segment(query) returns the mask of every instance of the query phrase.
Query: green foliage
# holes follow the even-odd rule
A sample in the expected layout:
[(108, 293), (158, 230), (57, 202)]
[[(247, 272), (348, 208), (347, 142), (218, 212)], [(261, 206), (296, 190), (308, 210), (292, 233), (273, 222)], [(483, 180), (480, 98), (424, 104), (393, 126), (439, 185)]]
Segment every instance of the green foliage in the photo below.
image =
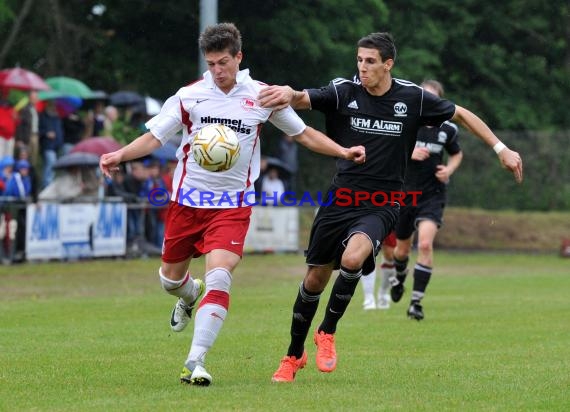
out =
[(232, 3), (221, 3), (220, 20), (232, 20), (239, 26), (244, 39), (245, 66), (252, 67), (255, 77), (276, 84), (289, 84), (295, 87), (317, 87), (328, 82), (334, 78), (352, 76), (356, 69), (356, 41), (365, 34), (374, 31), (387, 22), (388, 11), (382, 0), (347, 0), (299, 2), (280, 0), (274, 1), (257, 0), (248, 2), (246, 7), (236, 9)]
[(515, 182), (512, 174), (502, 169), (496, 155), (478, 139), (462, 131), (460, 141), (464, 154), (463, 163), (452, 178), (449, 190), (450, 204), (456, 206), (482, 207), (488, 209), (547, 210), (569, 210), (570, 203), (570, 151), (566, 150), (570, 137), (570, 133), (499, 133), (502, 139), (513, 149), (522, 154), (524, 165), (524, 182), (520, 185)]
[[(295, 87), (317, 87), (336, 77), (349, 77), (355, 72), (355, 43), (361, 36), (373, 31), (391, 31), (395, 36), (400, 54), (393, 74), (417, 82), (427, 77), (434, 77), (444, 82), (451, 98), (481, 114), (493, 127), (504, 130), (558, 130), (570, 127), (570, 119), (565, 112), (565, 101), (570, 92), (570, 48), (567, 30), (569, 14), (568, 2), (564, 0), (481, 2), (474, 1), (423, 0), (403, 3), (395, 0), (315, 0), (308, 2), (285, 0), (251, 0), (238, 6), (233, 2), (219, 2), (219, 21), (233, 21), (240, 27), (244, 39), (245, 67), (251, 67), (254, 77), (276, 84), (288, 83)], [(197, 77), (199, 10), (198, 1), (182, 7), (178, 0), (106, 0), (104, 14), (94, 15), (93, 8), (99, 1), (66, 2), (54, 0), (35, 3), (5, 61), (7, 67), (17, 64), (34, 69), (44, 76), (63, 75), (80, 78), (93, 88), (107, 90), (134, 89), (163, 99)], [(21, 6), (18, 0), (3, 0), (0, 4), (0, 38), (6, 37)]]
[[(392, 30), (400, 50), (400, 58), (396, 65), (395, 74), (417, 82), (427, 77), (437, 78), (445, 84), (448, 97), (480, 114), (495, 128), (506, 130), (540, 130), (563, 129), (570, 127), (570, 118), (565, 115), (563, 107), (554, 103), (570, 93), (570, 50), (569, 39), (565, 28), (568, 24), (569, 10), (567, 1), (539, 2), (523, 2), (516, 0), (483, 3), (474, 1), (451, 2), (442, 0), (413, 1), (405, 9), (397, 6), (402, 2), (386, 0), (391, 12)], [(410, 30), (406, 22), (412, 22), (414, 30)]]
[[(244, 42), (242, 67), (250, 67), (254, 78), (273, 84), (289, 84), (295, 88), (318, 87), (337, 77), (350, 77), (356, 72), (355, 45), (360, 37), (374, 31), (391, 31), (395, 38), (399, 51), (393, 75), (419, 83), (428, 76), (444, 82), (447, 97), (479, 115), (494, 129), (527, 132), (566, 133), (570, 128), (570, 117), (567, 113), (567, 100), (570, 95), (570, 39), (568, 32), (570, 7), (567, 0), (508, 0), (497, 2), (429, 0), (403, 2), (395, 0), (250, 0), (246, 2), (219, 2), (219, 21), (234, 21), (241, 30)], [(75, 1), (50, 0), (35, 2), (4, 62), (6, 68), (19, 64), (44, 76), (65, 75), (81, 79), (92, 88), (112, 92), (126, 88), (164, 99), (198, 76), (199, 1), (182, 5), (179, 0), (99, 0)], [(477, 159), (488, 163), (484, 170), (468, 165), (471, 148), (467, 147), (467, 158), (455, 181), (470, 183), (486, 176), (478, 191), (473, 184), (454, 184), (453, 198), (459, 205), (498, 206), (532, 209), (563, 208), (568, 206), (568, 184), (561, 181), (569, 161), (563, 149), (569, 142), (562, 137), (552, 146), (540, 146), (542, 150), (553, 149), (539, 158), (534, 143), (524, 143), (520, 150), (527, 166), (524, 186), (515, 186), (508, 174), (501, 173), (492, 154), (486, 153)], [(315, 191), (326, 188), (333, 174), (333, 160), (300, 150), (301, 173), (298, 178), (300, 188)], [(22, 3), (18, 0), (0, 0), (0, 39), (7, 38)], [(278, 131), (269, 126), (263, 129), (262, 151), (275, 154)], [(535, 188), (533, 181), (554, 169), (556, 173), (555, 188)], [(310, 113), (302, 115), (311, 125), (323, 129), (322, 116)], [(93, 6), (102, 3), (106, 8), (103, 14), (93, 14)], [(494, 201), (486, 205), (483, 196), (493, 196)], [(496, 193), (501, 188), (502, 194), (490, 195), (487, 190)], [(128, 141), (128, 133), (118, 138)]]
[(11, 4), (8, 4), (7, 0), (0, 0), (0, 24), (5, 25), (12, 21), (14, 17), (14, 13), (10, 5)]

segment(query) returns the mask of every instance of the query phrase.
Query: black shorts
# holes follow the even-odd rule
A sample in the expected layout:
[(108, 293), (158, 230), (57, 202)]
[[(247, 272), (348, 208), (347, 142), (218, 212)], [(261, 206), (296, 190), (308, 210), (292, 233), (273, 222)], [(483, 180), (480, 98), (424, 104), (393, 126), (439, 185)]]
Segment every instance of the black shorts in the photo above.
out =
[(321, 266), (334, 262), (334, 270), (339, 269), (342, 256), (349, 238), (356, 233), (363, 233), (370, 239), (373, 246), (373, 251), (362, 267), (363, 273), (369, 273), (374, 270), (376, 257), (381, 247), (382, 241), (393, 229), (398, 217), (400, 206), (396, 205), (379, 206), (371, 208), (357, 208), (343, 207), (334, 205), (324, 206), (320, 208), (314, 221), (311, 231), (308, 250), (305, 252), (307, 265)]
[(396, 235), (397, 239), (408, 239), (414, 232), (417, 228), (419, 221), (424, 220), (430, 220), (436, 223), (439, 229), (443, 223), (443, 213), (446, 202), (446, 196), (445, 192), (432, 192), (430, 193), (424, 193), (418, 197), (417, 205), (413, 207), (411, 198), (406, 197), (405, 204), (401, 209), (400, 215), (396, 227)]

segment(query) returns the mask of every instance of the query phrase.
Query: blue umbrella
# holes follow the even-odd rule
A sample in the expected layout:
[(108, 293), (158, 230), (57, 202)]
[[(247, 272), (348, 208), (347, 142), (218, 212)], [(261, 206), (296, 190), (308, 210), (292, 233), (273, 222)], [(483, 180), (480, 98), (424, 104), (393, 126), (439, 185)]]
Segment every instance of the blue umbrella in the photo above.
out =
[(59, 158), (56, 162), (53, 167), (55, 169), (63, 169), (73, 167), (97, 167), (99, 164), (99, 156), (91, 153), (75, 152), (63, 156)]
[(114, 93), (109, 96), (109, 103), (114, 106), (119, 107), (131, 107), (146, 103), (144, 97), (139, 94), (135, 92), (129, 91), (119, 91)]

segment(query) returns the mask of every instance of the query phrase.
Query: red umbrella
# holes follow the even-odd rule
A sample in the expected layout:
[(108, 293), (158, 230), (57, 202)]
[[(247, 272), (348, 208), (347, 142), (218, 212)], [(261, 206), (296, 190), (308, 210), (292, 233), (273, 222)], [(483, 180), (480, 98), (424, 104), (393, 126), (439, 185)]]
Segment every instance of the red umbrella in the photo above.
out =
[(42, 78), (33, 72), (18, 67), (1, 70), (0, 73), (0, 88), (26, 90), (50, 90), (51, 88)]
[(79, 152), (96, 154), (100, 156), (106, 153), (115, 151), (121, 148), (123, 146), (111, 137), (91, 137), (82, 141), (75, 145), (71, 151), (71, 153)]

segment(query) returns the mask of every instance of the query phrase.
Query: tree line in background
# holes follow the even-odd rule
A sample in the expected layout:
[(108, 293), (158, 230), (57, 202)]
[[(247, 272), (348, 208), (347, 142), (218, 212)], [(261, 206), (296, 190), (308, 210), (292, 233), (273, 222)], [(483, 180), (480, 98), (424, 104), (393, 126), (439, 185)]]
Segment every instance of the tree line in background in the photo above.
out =
[[(566, 101), (570, 93), (570, 6), (567, 0), (507, 0), (499, 2), (428, 0), (403, 2), (394, 0), (328, 0), (299, 2), (294, 0), (249, 0), (245, 2), (219, 0), (219, 20), (236, 22), (242, 33), (244, 57), (242, 67), (251, 68), (253, 77), (276, 84), (289, 84), (297, 88), (321, 86), (336, 77), (351, 77), (356, 71), (355, 44), (360, 37), (374, 31), (390, 31), (395, 38), (399, 53), (393, 75), (419, 83), (426, 78), (436, 78), (444, 83), (447, 97), (479, 114), (494, 130), (509, 130), (504, 140), (524, 155), (526, 180), (522, 187), (514, 185), (510, 176), (500, 171), (494, 155), (481, 143), (463, 133), (462, 143), (466, 153), (464, 164), (452, 181), (451, 200), (454, 205), (533, 209), (566, 208), (570, 201), (567, 149), (570, 125)], [(94, 89), (109, 90), (131, 89), (164, 99), (198, 76), (199, 1), (170, 0), (0, 0), (0, 67), (20, 66), (31, 69), (45, 77), (64, 75), (79, 78)], [(301, 150), (299, 185), (312, 190), (323, 190), (335, 168), (330, 159), (316, 158)], [(322, 116), (302, 113), (307, 122), (323, 128)], [(262, 149), (270, 153), (275, 149), (277, 138), (263, 139)], [(264, 134), (276, 136), (276, 129), (265, 127)]]

